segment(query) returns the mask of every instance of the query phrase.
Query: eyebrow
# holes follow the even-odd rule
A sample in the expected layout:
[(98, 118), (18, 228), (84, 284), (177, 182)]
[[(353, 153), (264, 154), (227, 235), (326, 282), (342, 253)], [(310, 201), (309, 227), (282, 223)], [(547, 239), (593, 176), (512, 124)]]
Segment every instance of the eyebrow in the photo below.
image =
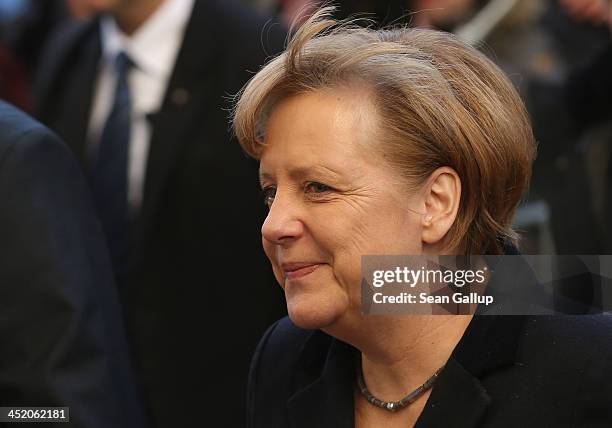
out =
[[(291, 170), (289, 174), (291, 178), (297, 179), (317, 173), (322, 174), (334, 179), (338, 179), (341, 178), (341, 174), (334, 170), (324, 166), (319, 165), (311, 167), (297, 167)], [(266, 172), (260, 172), (259, 177), (260, 183), (265, 180), (269, 180), (273, 181), (273, 175)]]

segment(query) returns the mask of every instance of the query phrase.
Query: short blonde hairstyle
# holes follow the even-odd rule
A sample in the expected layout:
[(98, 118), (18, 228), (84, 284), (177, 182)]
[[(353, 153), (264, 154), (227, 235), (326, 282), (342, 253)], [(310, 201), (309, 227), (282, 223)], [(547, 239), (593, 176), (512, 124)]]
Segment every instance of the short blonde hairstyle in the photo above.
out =
[(522, 102), (513, 85), (497, 67), (481, 53), (447, 33), (422, 29), (396, 28), (377, 30), (336, 21), (330, 18), (333, 7), (319, 10), (299, 28), (289, 42), (286, 50), (262, 68), (241, 91), (234, 110), (233, 125), (238, 140), (248, 154), (258, 159), (265, 144), (264, 133), (267, 119), (279, 101), (289, 96), (318, 90), (350, 86), (355, 83), (365, 86), (378, 117), (377, 147), (393, 167), (414, 185), (422, 185), (437, 168), (445, 166), (453, 168), (461, 178), (462, 192), (458, 215), (446, 238), (447, 247), (464, 254), (502, 254), (504, 244), (517, 244), (517, 235), (512, 228), (513, 215), (529, 182), (535, 151), (535, 143), (529, 120)]

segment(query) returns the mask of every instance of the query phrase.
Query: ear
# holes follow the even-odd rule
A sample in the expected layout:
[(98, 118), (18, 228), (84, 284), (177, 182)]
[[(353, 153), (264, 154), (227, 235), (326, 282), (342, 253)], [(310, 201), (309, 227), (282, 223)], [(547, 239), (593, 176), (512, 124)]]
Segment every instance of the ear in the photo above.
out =
[(434, 246), (438, 252), (444, 249), (439, 247), (443, 244), (443, 239), (450, 229), (456, 218), (460, 203), (461, 193), (461, 182), (459, 177), (455, 170), (449, 167), (442, 167), (435, 170), (431, 175), (424, 189), (425, 212), (422, 218), (422, 234), (421, 238), (424, 246)]

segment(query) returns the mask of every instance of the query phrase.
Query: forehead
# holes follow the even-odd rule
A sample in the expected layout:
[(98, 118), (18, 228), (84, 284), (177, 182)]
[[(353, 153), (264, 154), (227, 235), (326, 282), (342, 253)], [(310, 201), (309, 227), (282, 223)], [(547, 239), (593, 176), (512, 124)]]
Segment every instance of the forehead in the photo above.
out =
[(346, 165), (347, 161), (357, 162), (367, 159), (373, 151), (374, 130), (376, 114), (367, 97), (363, 92), (344, 90), (326, 90), (295, 95), (287, 98), (280, 102), (273, 111), (266, 126), (264, 141), (265, 145), (260, 158), (262, 170), (290, 164), (296, 168), (303, 168), (316, 164), (331, 166)]

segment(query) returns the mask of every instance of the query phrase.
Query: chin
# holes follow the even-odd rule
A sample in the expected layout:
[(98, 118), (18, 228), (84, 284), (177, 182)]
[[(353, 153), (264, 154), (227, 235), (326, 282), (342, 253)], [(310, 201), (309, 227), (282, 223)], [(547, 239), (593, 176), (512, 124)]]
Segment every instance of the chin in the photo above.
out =
[(287, 307), (289, 317), (294, 324), (300, 328), (313, 330), (326, 328), (332, 326), (345, 314), (348, 309), (348, 299), (337, 300), (317, 301), (319, 299), (297, 298), (287, 299)]

